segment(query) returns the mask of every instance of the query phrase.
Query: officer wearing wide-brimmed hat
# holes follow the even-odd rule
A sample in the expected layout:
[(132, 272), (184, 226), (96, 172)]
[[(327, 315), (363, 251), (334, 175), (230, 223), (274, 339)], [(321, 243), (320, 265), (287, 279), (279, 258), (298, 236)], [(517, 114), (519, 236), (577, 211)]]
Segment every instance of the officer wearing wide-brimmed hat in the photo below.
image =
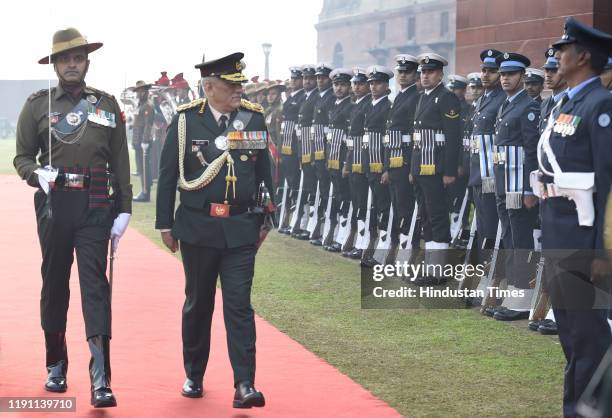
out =
[(530, 97), (536, 101), (541, 104), (542, 100), (541, 94), (544, 88), (544, 71), (540, 69), (534, 68), (527, 68), (525, 72), (524, 81), (524, 86), (527, 93)]
[(282, 111), (282, 98), (281, 94), (286, 90), (284, 83), (278, 80), (268, 82), (266, 90), (266, 100), (268, 104), (264, 114), (268, 131), (270, 135), (269, 148), (271, 158), (274, 187), (274, 192), (278, 195), (280, 183), (280, 151), (282, 142), (281, 135)]
[[(571, 16), (566, 21), (563, 36), (553, 45), (559, 60), (558, 74), (567, 82), (568, 87), (550, 114), (547, 126), (539, 141), (538, 173), (534, 173), (534, 190), (540, 197), (542, 228), (542, 250), (547, 263), (544, 270), (546, 281), (558, 327), (559, 338), (566, 360), (563, 402), (563, 414), (567, 417), (582, 416), (575, 407), (612, 341), (608, 317), (610, 284), (606, 256), (595, 251), (604, 248), (604, 226), (603, 217), (610, 190), (612, 167), (612, 96), (602, 85), (599, 77), (612, 50), (612, 36), (584, 24)], [(600, 290), (608, 289), (608, 299), (596, 306), (596, 294), (603, 295)]]
[[(389, 112), (391, 108), (391, 102), (388, 97), (390, 79), (394, 77), (394, 73), (389, 68), (379, 65), (374, 65), (367, 68), (369, 86), (371, 94), (371, 103), (366, 108), (364, 127), (363, 146), (368, 150), (367, 177), (369, 186), (372, 193), (372, 202), (370, 220), (371, 243), (375, 245), (379, 232), (386, 230), (388, 226), (390, 205), (391, 205), (388, 182), (383, 182), (382, 178), (385, 166), (384, 139)], [(377, 263), (372, 254), (364, 253), (361, 264), (370, 267)]]
[[(92, 357), (90, 362), (91, 402), (94, 407), (116, 406), (116, 401), (110, 387), (110, 366), (109, 343), (111, 336), (111, 318), (110, 287), (106, 275), (109, 237), (114, 252), (130, 218), (132, 195), (130, 181), (128, 149), (124, 121), (118, 103), (112, 95), (85, 85), (85, 78), (89, 65), (88, 54), (100, 48), (103, 43), (89, 43), (74, 27), (54, 33), (52, 53), (39, 60), (39, 64), (52, 64), (59, 80), (58, 86), (35, 93), (28, 98), (19, 117), (14, 164), (20, 176), (30, 185), (38, 189), (34, 196), (42, 258), (41, 324), (45, 334), (47, 377), (45, 389), (52, 392), (65, 392), (67, 388), (67, 372), (68, 362), (65, 333), (69, 296), (69, 279), (75, 251), (79, 267), (79, 277), (86, 336)], [(114, 205), (109, 198), (109, 171), (113, 181)]]
[[(420, 96), (415, 113), (411, 175), (416, 189), (421, 217), (423, 238), (425, 242), (425, 264), (445, 264), (450, 241), (450, 226), (447, 201), (448, 189), (456, 180), (458, 172), (458, 163), (461, 137), (460, 124), (460, 103), (457, 97), (445, 87), (442, 81), (444, 68), (448, 63), (444, 57), (431, 52), (422, 54), (417, 57), (422, 69), (421, 80), (423, 91)], [(422, 276), (416, 279), (417, 285), (433, 285), (443, 283), (446, 278), (438, 274)]]
[(149, 202), (152, 183), (151, 162), (151, 154), (150, 150), (153, 140), (153, 129), (155, 113), (152, 102), (149, 97), (149, 90), (152, 84), (139, 80), (132, 89), (137, 94), (138, 100), (138, 107), (134, 116), (132, 142), (132, 146), (135, 152), (135, 158), (137, 166), (137, 170), (141, 175), (141, 193), (132, 199), (137, 202)]
[[(359, 67), (354, 67), (351, 82), (354, 97), (354, 101), (349, 118), (349, 127), (347, 139), (347, 150), (344, 173), (348, 172), (351, 200), (353, 208), (351, 222), (351, 237), (355, 237), (359, 225), (365, 232), (365, 221), (367, 212), (368, 188), (368, 181), (365, 174), (368, 162), (368, 149), (363, 147), (363, 142), (365, 114), (370, 105), (371, 94), (367, 82), (368, 78), (366, 69)], [(363, 248), (357, 248), (355, 239), (348, 239), (341, 255), (355, 259), (361, 259), (363, 254)]]
[(281, 156), (281, 171), (282, 177), (287, 183), (289, 189), (287, 195), (288, 197), (284, 203), (286, 207), (284, 211), (286, 219), (279, 219), (279, 232), (286, 234), (290, 234), (291, 230), (289, 223), (289, 212), (288, 208), (294, 204), (298, 196), (300, 179), (300, 163), (299, 158), (300, 152), (297, 134), (299, 126), (299, 112), (302, 103), (306, 97), (302, 85), (302, 68), (298, 66), (289, 67), (290, 75), (290, 86), (291, 92), (287, 95), (287, 99), (283, 104), (283, 121), (281, 125), (282, 144), (280, 148)]
[[(161, 157), (157, 196), (156, 228), (160, 230), (163, 242), (173, 252), (177, 251), (179, 241), (185, 273), (186, 296), (182, 317), (183, 356), (186, 380), (182, 390), (183, 397), (202, 397), (202, 383), (209, 356), (211, 327), (217, 278), (221, 278), (229, 356), (234, 374), (235, 393), (233, 406), (237, 408), (264, 406), (264, 396), (254, 389), (255, 377), (255, 323), (250, 298), (256, 252), (269, 229), (262, 216), (272, 207), (262, 205), (259, 189), (262, 181), (269, 191), (273, 192), (268, 149), (268, 136), (262, 107), (241, 99), (242, 85), (247, 79), (242, 72), (242, 53), (234, 53), (222, 58), (198, 64), (207, 99), (198, 99), (177, 108), (178, 114), (170, 125)], [(177, 186), (180, 194), (180, 204), (175, 214), (175, 198)]]
[(400, 54), (395, 56), (396, 65), (395, 69), (396, 75), (395, 79), (399, 86), (399, 90), (389, 111), (384, 142), (385, 146), (385, 179), (389, 184), (389, 191), (394, 213), (391, 240), (391, 247), (386, 263), (393, 263), (397, 254), (401, 234), (407, 237), (414, 211), (415, 199), (413, 187), (409, 181), (411, 153), (411, 135), (413, 131), (414, 114), (418, 98), (418, 93), (416, 84), (418, 60), (414, 56), (407, 54)]

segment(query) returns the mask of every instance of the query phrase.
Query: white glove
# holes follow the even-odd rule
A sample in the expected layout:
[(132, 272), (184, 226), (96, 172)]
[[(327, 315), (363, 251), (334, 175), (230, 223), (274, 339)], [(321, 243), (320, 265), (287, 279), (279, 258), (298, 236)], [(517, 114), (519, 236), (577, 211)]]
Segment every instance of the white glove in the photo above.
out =
[(117, 250), (119, 241), (122, 236), (127, 228), (129, 221), (132, 215), (128, 213), (120, 213), (115, 219), (113, 225), (111, 229), (111, 250), (114, 255)]
[(45, 193), (48, 194), (49, 190), (49, 183), (54, 183), (58, 174), (58, 170), (48, 166), (45, 167), (40, 167), (33, 172), (37, 174), (39, 184)]

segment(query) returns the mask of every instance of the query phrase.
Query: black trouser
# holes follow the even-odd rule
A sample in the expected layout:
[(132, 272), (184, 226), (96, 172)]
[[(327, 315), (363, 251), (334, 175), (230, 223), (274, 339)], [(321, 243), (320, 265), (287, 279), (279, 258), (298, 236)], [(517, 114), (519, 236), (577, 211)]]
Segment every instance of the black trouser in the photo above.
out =
[(324, 217), (329, 196), (330, 182), (330, 175), (326, 165), (327, 165), (326, 160), (317, 160), (313, 162), (315, 176), (318, 181), (319, 187), (320, 205), (319, 203), (318, 214), (319, 218)]
[(329, 170), (330, 180), (333, 185), (333, 199), (332, 204), (331, 219), (335, 220), (341, 209), (340, 215), (346, 216), (348, 213), (351, 195), (350, 194), (349, 181), (348, 177), (342, 177), (342, 170)]
[(89, 208), (89, 193), (85, 191), (51, 191), (52, 217), (49, 217), (47, 195), (39, 189), (34, 196), (39, 240), (42, 252), (42, 287), (40, 304), (42, 329), (46, 332), (52, 333), (65, 332), (70, 293), (69, 282), (74, 251), (76, 251), (82, 307), (87, 338), (99, 335), (111, 336), (111, 309), (109, 284), (106, 277), (107, 259), (110, 231), (113, 220), (110, 207), (102, 208)]
[(394, 216), (392, 230), (392, 241), (395, 243), (399, 242), (399, 235), (409, 233), (415, 202), (415, 197), (413, 187), (410, 183), (409, 179), (410, 169), (410, 165), (403, 165), (402, 167), (389, 169), (389, 190), (394, 212)]
[(181, 241), (181, 251), (186, 281), (185, 291), (186, 297), (182, 312), (182, 333), (184, 366), (187, 377), (197, 382), (202, 380), (208, 362), (210, 347), (211, 325), (214, 308), (217, 277), (221, 280), (224, 319), (226, 330), (229, 355), (234, 374), (234, 383), (247, 380), (254, 383), (255, 375), (255, 342), (256, 336), (254, 314), (250, 299), (256, 251), (255, 245), (221, 249), (197, 246)]
[(358, 220), (366, 221), (365, 220), (367, 212), (368, 186), (368, 181), (366, 175), (359, 173), (350, 173), (349, 178), (350, 192), (353, 209), (351, 223), (352, 228), (356, 228)]
[(473, 186), (473, 197), (476, 209), (477, 227), (479, 242), (479, 246), (482, 247), (482, 243), (484, 239), (495, 241), (497, 230), (499, 219), (497, 211), (496, 199), (494, 193), (482, 193), (482, 189), (481, 185)]
[[(290, 155), (281, 155), (281, 175), (283, 180), (286, 179), (290, 190), (296, 193), (299, 188), (300, 178), (300, 172), (299, 161), (297, 155), (294, 154)], [(281, 181), (281, 186), (285, 187), (284, 186), (284, 181)]]
[(383, 230), (387, 229), (388, 224), (389, 212), (391, 203), (388, 185), (381, 184), (380, 180), (382, 175), (378, 173), (368, 173), (367, 175), (369, 187), (372, 191), (372, 206), (370, 218), (370, 231), (376, 232), (376, 229)]
[(536, 223), (539, 210), (537, 206), (530, 209), (523, 207), (519, 209), (506, 209), (506, 195), (496, 195), (497, 212), (501, 222), (502, 232), (501, 238), (506, 261), (505, 266), (506, 278), (509, 284), (521, 289), (529, 289), (529, 281), (533, 278), (536, 266), (534, 262), (528, 263), (529, 251), (534, 249), (533, 231)]
[(443, 184), (442, 175), (438, 175), (426, 176), (418, 175), (414, 176), (414, 183), (419, 206), (419, 211), (423, 237), (426, 242), (432, 241), (442, 243), (450, 243), (450, 224), (447, 200), (446, 199), (446, 191)]
[(151, 167), (151, 146), (150, 144), (146, 152), (142, 148), (141, 144), (134, 144), (135, 154), (135, 160), (141, 165), (137, 172), (141, 173), (141, 191), (145, 193), (150, 193), (152, 184)]

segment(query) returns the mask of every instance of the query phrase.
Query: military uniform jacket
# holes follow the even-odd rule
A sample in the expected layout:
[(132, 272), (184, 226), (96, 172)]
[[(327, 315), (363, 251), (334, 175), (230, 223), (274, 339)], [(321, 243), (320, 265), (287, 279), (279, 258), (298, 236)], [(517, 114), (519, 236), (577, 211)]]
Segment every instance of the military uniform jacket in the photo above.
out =
[[(506, 100), (506, 95), (498, 83), (497, 87), (483, 95), (477, 100), (472, 119), (472, 129), (470, 149), (471, 149), (469, 186), (477, 186), (483, 184), (482, 191), (485, 193), (491, 193), (495, 191), (495, 185), (493, 169), (493, 136), (495, 132), (495, 123), (498, 111), (502, 104)], [(485, 178), (484, 185), (482, 179)]]
[(341, 170), (346, 157), (346, 140), (350, 119), (351, 111), (354, 105), (351, 102), (350, 97), (346, 96), (339, 104), (333, 103), (329, 111), (329, 131), (327, 135), (327, 167), (331, 170)]
[(133, 136), (132, 141), (133, 145), (139, 145), (142, 143), (151, 143), (153, 139), (153, 125), (155, 117), (154, 109), (150, 101), (146, 100), (145, 102), (139, 105), (138, 110), (134, 118), (133, 127)]
[(367, 154), (368, 150), (363, 148), (363, 139), (365, 118), (365, 114), (369, 106), (371, 106), (371, 95), (367, 94), (361, 98), (358, 103), (354, 102), (350, 112), (349, 121), (349, 126), (347, 142), (347, 153), (346, 164), (351, 172), (356, 173), (363, 174), (368, 160)]
[(333, 89), (331, 87), (323, 92), (319, 93), (320, 98), (315, 105), (311, 130), (313, 147), (315, 160), (325, 160), (326, 138), (329, 131), (329, 113), (336, 99), (333, 93)]
[[(113, 96), (85, 85), (80, 99), (75, 99), (63, 89), (61, 84), (51, 89), (51, 123), (53, 127), (71, 112), (81, 99), (97, 100), (97, 115), (90, 120), (88, 115), (82, 115), (82, 137), (73, 144), (66, 144), (52, 137), (52, 162), (54, 168), (107, 168), (113, 173), (116, 185), (119, 190), (115, 191), (115, 206), (120, 213), (131, 213), (132, 192), (131, 188), (128, 150), (125, 125), (119, 105)], [(39, 187), (38, 178), (34, 171), (49, 164), (48, 146), (49, 142), (49, 90), (42, 90), (28, 97), (19, 117), (16, 136), (16, 155), (14, 159), (14, 165), (22, 179), (26, 180), (30, 186)], [(66, 140), (71, 141), (78, 134), (66, 136)]]
[(448, 176), (457, 176), (458, 155), (461, 142), (460, 105), (457, 97), (441, 83), (428, 94), (420, 93), (415, 113), (413, 141), (413, 148), (411, 174), (416, 175), (432, 175), (436, 174)]
[(475, 106), (464, 101), (461, 101), (461, 111), (460, 113), (463, 136), (462, 140), (463, 146), (460, 154), (459, 163), (464, 169), (464, 175), (469, 176), (471, 153), (471, 136), (473, 128), (473, 122), (472, 120), (474, 113)]
[(554, 96), (552, 95), (547, 98), (543, 100), (540, 106), (539, 132), (541, 134), (544, 130), (548, 121), (551, 112), (555, 105)]
[(309, 164), (312, 160), (313, 149), (311, 129), (314, 114), (315, 106), (320, 99), (320, 97), (317, 89), (313, 89), (307, 95), (305, 92), (305, 97), (300, 107), (298, 118), (299, 127), (298, 130), (298, 138), (301, 146), (300, 153), (302, 164)]
[(387, 123), (387, 134), (385, 138), (385, 170), (401, 167), (406, 164), (410, 164), (411, 156), (411, 135), (413, 131), (414, 123), (414, 115), (419, 95), (415, 83), (397, 95), (394, 100), (389, 111)]
[(278, 102), (270, 105), (265, 111), (265, 119), (271, 139), (275, 146), (280, 147), (281, 145), (281, 135), (282, 111), (282, 106), (279, 96)]
[[(560, 204), (555, 206), (560, 215), (552, 220), (554, 227), (543, 231), (543, 249), (580, 249), (603, 249), (604, 214), (612, 181), (612, 94), (602, 86), (599, 78), (596, 78), (551, 115), (557, 123), (570, 119), (576, 130), (570, 135), (564, 135), (553, 130), (550, 137), (550, 144), (562, 172), (594, 172), (596, 192), (594, 196), (595, 212), (595, 222), (593, 227), (579, 226), (574, 202), (564, 198), (556, 198)], [(543, 156), (544, 164), (548, 171), (553, 171), (544, 153)]]
[(386, 95), (374, 105), (372, 100), (366, 108), (364, 127), (363, 146), (367, 148), (369, 161), (368, 162), (368, 172), (374, 174), (382, 173), (384, 168), (384, 160), (385, 156), (384, 149), (384, 136), (386, 132), (386, 126), (389, 112), (391, 108), (391, 102)]
[(299, 113), (301, 105), (305, 98), (305, 94), (302, 88), (293, 95), (290, 95), (283, 104), (282, 112), (283, 122), (281, 123), (282, 143), (281, 150), (281, 154), (286, 155), (298, 155), (297, 132), (299, 117)]
[[(199, 151), (208, 164), (222, 154), (215, 141), (222, 133), (208, 105), (202, 106), (202, 100), (198, 99), (179, 111), (170, 125), (160, 159), (160, 172), (158, 182), (156, 224), (157, 229), (172, 229), (172, 234), (175, 238), (192, 244), (216, 248), (233, 248), (257, 243), (259, 237), (260, 215), (248, 212), (223, 218), (209, 216), (211, 203), (223, 203), (225, 198), (227, 166), (223, 166), (220, 171), (209, 184), (195, 191), (186, 191), (179, 188), (180, 205), (174, 214), (175, 198), (179, 176), (178, 117), (183, 112), (186, 117), (186, 147), (184, 163), (185, 179), (190, 180), (196, 178), (204, 171), (204, 167), (198, 156)], [(259, 184), (262, 180), (269, 190), (273, 190), (269, 154), (267, 149), (233, 149), (229, 152), (234, 161), (234, 171), (237, 178), (234, 198), (231, 185), (228, 195), (228, 202), (232, 207), (239, 208), (254, 206)], [(260, 107), (243, 100), (247, 106), (239, 109), (252, 113), (252, 117), (242, 131), (247, 132), (266, 132), (265, 120)], [(233, 126), (237, 111), (230, 116), (229, 127)]]

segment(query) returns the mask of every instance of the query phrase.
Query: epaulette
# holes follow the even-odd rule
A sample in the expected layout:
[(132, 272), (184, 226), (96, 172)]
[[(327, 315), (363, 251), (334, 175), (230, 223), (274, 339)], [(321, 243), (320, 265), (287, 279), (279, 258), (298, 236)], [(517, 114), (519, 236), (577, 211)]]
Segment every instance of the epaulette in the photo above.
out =
[(92, 93), (96, 93), (101, 95), (106, 96), (110, 98), (114, 98), (115, 97), (111, 94), (101, 90), (88, 86), (85, 87), (85, 92), (91, 91)]
[(38, 97), (40, 97), (48, 95), (49, 91), (48, 89), (42, 89), (30, 95), (27, 100), (30, 101)]
[(188, 103), (186, 103), (177, 107), (176, 111), (178, 112), (182, 112), (189, 109), (200, 106), (203, 106), (205, 102), (205, 99), (200, 98), (192, 101)]
[(253, 103), (245, 99), (241, 99), (241, 107), (245, 108), (245, 109), (253, 111), (253, 112), (264, 113), (264, 108), (259, 104)]

